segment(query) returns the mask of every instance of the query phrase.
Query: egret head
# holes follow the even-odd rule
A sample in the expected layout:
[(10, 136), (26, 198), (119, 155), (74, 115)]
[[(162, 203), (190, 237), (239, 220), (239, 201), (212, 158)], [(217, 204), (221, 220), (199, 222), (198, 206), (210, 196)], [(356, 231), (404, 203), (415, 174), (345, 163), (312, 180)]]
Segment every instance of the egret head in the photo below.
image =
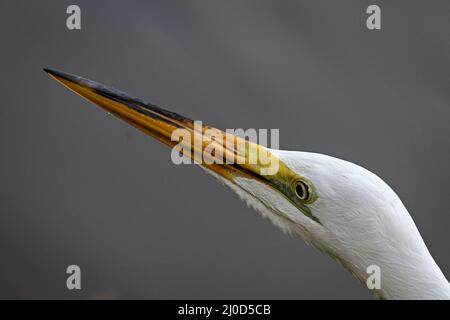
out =
[[(201, 167), (232, 189), (250, 206), (285, 232), (301, 238), (329, 255), (363, 282), (368, 278), (367, 268), (374, 265), (381, 270), (383, 277), (382, 287), (374, 291), (377, 296), (387, 298), (411, 297), (416, 298), (431, 296), (436, 291), (443, 297), (450, 297), (450, 289), (447, 281), (429, 253), (410, 215), (393, 190), (374, 174), (355, 164), (332, 157), (314, 153), (274, 150), (244, 141), (240, 137), (232, 136), (232, 141), (243, 143), (246, 147), (241, 151), (232, 150), (224, 143), (216, 145), (215, 152), (222, 156), (230, 155), (234, 163), (202, 163)], [(197, 134), (207, 135), (210, 142), (217, 143), (217, 137), (208, 133), (211, 127), (196, 128), (192, 120), (98, 83), (76, 76), (52, 70), (44, 70), (53, 78), (78, 94), (169, 146), (178, 148), (178, 141), (173, 141), (171, 133), (181, 128), (189, 134), (181, 141), (184, 146), (196, 146)], [(263, 150), (268, 162), (247, 163), (248, 158)], [(267, 174), (267, 163), (276, 163), (276, 170)], [(188, 156), (196, 160), (195, 147)], [(200, 142), (201, 152), (209, 147)], [(420, 275), (412, 282), (411, 275)]]
[(431, 256), (419, 232), (407, 210), (395, 192), (381, 179), (371, 172), (355, 164), (322, 154), (292, 151), (269, 150), (280, 159), (280, 164), (287, 166), (303, 185), (292, 185), (294, 196), (311, 200), (303, 203), (305, 207), (299, 206), (288, 197), (281, 196), (279, 190), (257, 180), (245, 177), (236, 177), (231, 184), (226, 182), (244, 201), (287, 233), (300, 238), (324, 252), (348, 270), (365, 285), (367, 280), (376, 268), (382, 275), (382, 286), (370, 288), (375, 296), (388, 299), (399, 298), (450, 298), (450, 285)]

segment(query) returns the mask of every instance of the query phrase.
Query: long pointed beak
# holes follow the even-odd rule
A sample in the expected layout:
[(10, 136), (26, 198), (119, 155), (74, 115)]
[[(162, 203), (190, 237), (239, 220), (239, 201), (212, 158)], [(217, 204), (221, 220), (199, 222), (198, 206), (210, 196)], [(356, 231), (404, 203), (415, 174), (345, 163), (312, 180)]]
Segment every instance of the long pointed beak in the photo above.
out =
[[(43, 69), (55, 80), (74, 92), (169, 146), (173, 148), (183, 147), (183, 151), (190, 150), (189, 154), (184, 154), (213, 172), (232, 182), (237, 176), (257, 180), (278, 191), (282, 194), (308, 215), (310, 210), (305, 205), (315, 200), (314, 198), (308, 199), (299, 199), (296, 195), (295, 190), (299, 180), (306, 183), (306, 179), (296, 174), (266, 148), (232, 134), (207, 126), (197, 126), (193, 120), (122, 92), (113, 88), (104, 85), (75, 75), (48, 69)], [(182, 130), (185, 134), (182, 140), (173, 140), (173, 134), (178, 130)], [(215, 153), (212, 159), (212, 153), (204, 152), (212, 147)], [(224, 160), (217, 164), (217, 154)], [(313, 194), (312, 185), (308, 191)]]
[[(263, 147), (241, 138), (208, 126), (196, 126), (194, 121), (181, 115), (164, 109), (151, 103), (131, 96), (118, 90), (85, 78), (59, 71), (44, 69), (52, 78), (74, 92), (91, 102), (101, 107), (114, 115), (171, 147), (175, 147), (181, 143), (172, 139), (175, 130), (182, 129), (191, 136), (189, 140), (180, 142), (193, 151), (188, 156), (218, 174), (230, 180), (236, 175), (250, 177), (259, 176), (266, 165), (262, 165), (260, 161), (256, 163), (249, 163), (250, 152), (259, 152), (267, 157), (264, 162), (268, 164), (268, 160), (279, 160), (268, 151), (261, 153)], [(215, 144), (216, 148), (229, 163), (214, 164), (212, 159), (201, 159), (209, 154), (203, 152), (207, 147)], [(218, 141), (217, 136), (211, 135), (213, 131), (221, 134), (232, 142)], [(243, 144), (245, 148), (233, 148), (229, 146)]]

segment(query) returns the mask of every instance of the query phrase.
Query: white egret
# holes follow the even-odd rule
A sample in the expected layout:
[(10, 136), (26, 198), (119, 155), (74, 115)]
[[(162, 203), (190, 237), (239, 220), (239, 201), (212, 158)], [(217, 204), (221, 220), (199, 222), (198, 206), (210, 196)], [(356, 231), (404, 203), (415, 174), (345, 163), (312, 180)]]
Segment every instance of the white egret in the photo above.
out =
[[(260, 165), (218, 164), (202, 164), (203, 168), (232, 189), (250, 206), (285, 232), (298, 237), (326, 253), (352, 273), (365, 285), (368, 275), (367, 268), (372, 265), (378, 266), (381, 272), (381, 288), (372, 290), (376, 297), (384, 299), (450, 299), (450, 285), (430, 254), (409, 213), (395, 192), (376, 175), (355, 164), (325, 155), (305, 152), (273, 150), (269, 148), (270, 156), (279, 159), (279, 171), (273, 176), (260, 175)], [(191, 120), (109, 87), (71, 74), (45, 69), (48, 74), (68, 88), (113, 114), (170, 146), (174, 146), (175, 142), (171, 140), (171, 133), (178, 128), (184, 128), (193, 134), (194, 128)]]

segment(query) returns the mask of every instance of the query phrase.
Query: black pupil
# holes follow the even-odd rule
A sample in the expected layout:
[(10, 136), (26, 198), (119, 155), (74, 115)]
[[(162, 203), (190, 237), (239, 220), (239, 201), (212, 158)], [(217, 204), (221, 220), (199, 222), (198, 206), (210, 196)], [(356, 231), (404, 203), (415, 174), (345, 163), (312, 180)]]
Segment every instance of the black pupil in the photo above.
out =
[(296, 192), (298, 196), (302, 199), (305, 199), (305, 195), (306, 191), (305, 190), (306, 188), (300, 183), (299, 182), (296, 186)]

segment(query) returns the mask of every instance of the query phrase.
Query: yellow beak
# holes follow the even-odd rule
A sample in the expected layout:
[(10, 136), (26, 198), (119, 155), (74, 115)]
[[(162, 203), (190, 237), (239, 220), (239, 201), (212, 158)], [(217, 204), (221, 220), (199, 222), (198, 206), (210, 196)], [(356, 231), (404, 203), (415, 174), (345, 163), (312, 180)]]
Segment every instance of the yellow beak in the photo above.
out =
[[(189, 155), (192, 159), (204, 165), (209, 169), (230, 180), (236, 174), (248, 177), (261, 174), (261, 170), (266, 166), (261, 165), (262, 160), (254, 164), (247, 160), (252, 156), (250, 152), (259, 152), (270, 158), (264, 160), (264, 164), (271, 160), (279, 160), (267, 151), (261, 152), (263, 147), (236, 136), (208, 126), (195, 126), (193, 120), (169, 111), (152, 104), (96, 82), (74, 75), (54, 70), (44, 69), (51, 77), (69, 89), (139, 129), (171, 147), (179, 146), (179, 141), (172, 141), (174, 130), (183, 129), (191, 135), (190, 139), (182, 139), (181, 144), (193, 151)], [(204, 152), (206, 147), (215, 145), (215, 151), (219, 150), (221, 155), (231, 163), (211, 163), (213, 159), (204, 159), (210, 154)], [(217, 141), (219, 133), (229, 141)], [(232, 148), (240, 143), (246, 148)], [(217, 135), (210, 134), (217, 131)]]
[[(125, 93), (104, 85), (78, 76), (54, 70), (44, 69), (52, 78), (74, 92), (169, 146), (173, 148), (185, 147), (182, 150), (190, 150), (189, 154), (184, 154), (213, 172), (230, 181), (237, 177), (241, 177), (258, 180), (281, 193), (306, 214), (311, 214), (306, 204), (313, 202), (316, 198), (304, 199), (298, 199), (295, 193), (295, 187), (299, 180), (307, 184), (310, 194), (314, 194), (312, 185), (305, 178), (298, 175), (289, 168), (267, 149), (264, 147), (236, 136), (208, 126), (197, 127), (195, 121), (137, 98), (132, 97)], [(189, 135), (180, 141), (173, 140), (173, 134), (180, 129)], [(212, 154), (204, 151), (212, 145), (215, 151), (214, 159), (210, 159)], [(219, 163), (216, 162), (218, 154), (223, 161)]]

